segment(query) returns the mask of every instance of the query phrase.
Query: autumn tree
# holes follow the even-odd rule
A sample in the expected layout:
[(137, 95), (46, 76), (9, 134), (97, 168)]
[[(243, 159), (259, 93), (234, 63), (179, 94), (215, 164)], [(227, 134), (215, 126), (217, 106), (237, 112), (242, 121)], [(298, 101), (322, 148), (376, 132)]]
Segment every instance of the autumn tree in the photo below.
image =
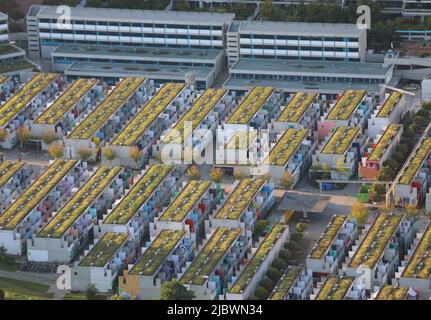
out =
[(355, 218), (359, 226), (360, 225), (364, 225), (369, 215), (369, 212), (365, 205), (359, 202), (357, 202), (352, 206), (351, 211), (351, 213), (350, 214), (352, 218)]
[(50, 155), (56, 159), (62, 158), (64, 154), (64, 148), (61, 142), (57, 142), (59, 143), (51, 143), (48, 147), (48, 151), (49, 155)]
[(224, 174), (223, 170), (220, 168), (212, 168), (209, 174), (210, 177), (212, 181), (214, 181), (216, 183), (220, 183), (222, 181)]
[(139, 164), (141, 160), (142, 156), (142, 151), (136, 146), (134, 146), (130, 148), (128, 153), (130, 158), (135, 162), (137, 168), (139, 168)]
[(284, 171), (280, 179), (280, 185), (286, 190), (291, 190), (294, 184), (294, 178), (292, 174), (290, 172), (286, 171)]
[(80, 147), (76, 152), (80, 160), (85, 162), (86, 161), (92, 156), (92, 150), (86, 147)]
[(112, 162), (117, 156), (117, 154), (114, 149), (107, 147), (103, 150), (104, 155), (109, 162), (111, 167), (112, 167)]
[(194, 180), (199, 180), (201, 177), (201, 175), (197, 166), (195, 165), (193, 165), (188, 168), (186, 173), (189, 178), (189, 179)]
[(23, 149), (23, 147), (26, 142), (30, 140), (32, 136), (30, 131), (28, 128), (24, 127), (20, 127), (17, 132), (18, 139), (20, 142), (20, 147), (22, 151)]
[(41, 138), (42, 142), (43, 142), (47, 145), (49, 145), (58, 139), (54, 132), (47, 130), (43, 132)]

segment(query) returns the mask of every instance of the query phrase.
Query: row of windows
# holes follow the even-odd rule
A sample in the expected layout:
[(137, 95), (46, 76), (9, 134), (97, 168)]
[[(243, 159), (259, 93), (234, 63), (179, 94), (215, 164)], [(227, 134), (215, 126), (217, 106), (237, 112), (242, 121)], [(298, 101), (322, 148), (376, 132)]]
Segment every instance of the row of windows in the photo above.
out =
[(299, 36), (277, 35), (255, 34), (240, 34), (240, 38), (251, 39), (256, 39), (279, 40), (285, 40), (318, 41), (329, 41), (354, 42), (358, 42), (358, 38), (344, 37), (321, 37)]
[[(185, 24), (181, 25), (177, 24), (165, 24), (143, 23), (119, 22), (105, 21), (75, 20), (71, 20), (71, 24), (85, 25), (96, 26), (94, 25), (105, 26), (110, 26), (133, 27), (156, 28), (175, 28), (180, 29), (203, 30), (222, 30), (222, 26), (191, 25)], [(57, 23), (57, 19), (46, 19), (42, 18), (38, 21), (41, 23)]]
[(189, 63), (178, 61), (169, 62), (167, 61), (150, 61), (128, 60), (112, 59), (90, 58), (86, 58), (64, 57), (55, 57), (54, 60), (55, 63), (67, 64), (71, 64), (74, 62), (84, 62), (107, 63), (117, 63), (122, 64), (126, 63), (143, 65), (172, 66), (180, 66), (201, 67), (214, 67), (214, 64), (204, 63)]
[(375, 79), (361, 78), (339, 77), (333, 77), (321, 76), (323, 77), (315, 76), (302, 76), (282, 75), (260, 74), (250, 74), (235, 73), (231, 74), (232, 78), (237, 79), (245, 79), (268, 80), (274, 80), (293, 81), (316, 82), (325, 82), (348, 83), (376, 84), (384, 83), (384, 79)]
[(324, 47), (319, 47), (297, 46), (273, 46), (251, 45), (241, 45), (241, 48), (248, 49), (256, 49), (277, 50), (300, 50), (315, 51), (322, 52), (320, 51), (341, 52), (359, 52), (359, 48), (346, 48)]
[(240, 56), (242, 57), (240, 58), (251, 59), (265, 59), (286, 60), (300, 60), (321, 61), (339, 61), (354, 62), (358, 62), (361, 60), (358, 58), (348, 58), (342, 57), (338, 58), (332, 57), (314, 57), (298, 56), (276, 55), (249, 55), (245, 54)]

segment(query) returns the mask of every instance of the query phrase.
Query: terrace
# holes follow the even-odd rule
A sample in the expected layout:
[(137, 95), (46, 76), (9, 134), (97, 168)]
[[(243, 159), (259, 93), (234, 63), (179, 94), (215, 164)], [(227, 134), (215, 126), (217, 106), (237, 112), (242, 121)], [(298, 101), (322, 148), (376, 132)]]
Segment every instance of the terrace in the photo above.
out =
[(327, 279), (320, 290), (317, 296), (316, 295), (316, 300), (343, 300), (347, 294), (354, 281), (354, 277), (345, 277), (339, 276), (339, 277), (331, 275)]
[(193, 180), (188, 182), (186, 186), (170, 205), (164, 213), (160, 216), (159, 221), (182, 222), (186, 218), (188, 213), (191, 211), (198, 201), (202, 198), (209, 187), (210, 187), (211, 183), (210, 181), (202, 180)]
[(431, 278), (431, 225), (428, 225), (427, 229), (423, 235), (416, 249), (404, 270), (401, 276), (404, 278), (417, 278), (426, 280)]
[(380, 290), (376, 298), (376, 300), (404, 300), (408, 297), (408, 293), (409, 289), (407, 286), (403, 286), (395, 287), (391, 285), (384, 285)]
[(280, 114), (276, 121), (279, 122), (288, 122), (297, 123), (301, 118), (304, 114), (310, 105), (311, 105), (318, 95), (317, 93), (312, 93), (298, 92), (287, 105)]
[(356, 128), (341, 126), (335, 130), (323, 148), (321, 153), (328, 154), (334, 154), (343, 155), (347, 150), (359, 133), (360, 129)]
[(57, 160), (49, 166), (33, 183), (0, 217), (0, 230), (15, 230), (25, 218), (51, 191), (79, 161), (73, 160)]
[(105, 219), (102, 223), (107, 224), (127, 224), (134, 215), (150, 197), (160, 184), (172, 170), (173, 166), (158, 164), (154, 164), (149, 168), (141, 178), (114, 209)]
[(131, 269), (128, 274), (131, 275), (152, 276), (156, 273), (163, 263), (168, 257), (171, 252), (173, 251), (185, 234), (185, 231), (175, 230), (170, 230), (166, 229), (161, 231), (158, 235), (153, 241), (135, 265)]
[(392, 124), (388, 126), (383, 134), (380, 138), (369, 156), (367, 160), (372, 161), (379, 161), (384, 154), (388, 147), (391, 143), (393, 139), (397, 134), (402, 127), (402, 125), (396, 124)]
[(55, 125), (61, 120), (65, 113), (69, 111), (77, 102), (85, 96), (87, 92), (91, 90), (99, 81), (95, 79), (78, 79), (65, 91), (63, 93), (58, 99), (33, 122), (36, 124), (42, 124)]
[(113, 140), (112, 145), (127, 146), (131, 146), (136, 143), (139, 138), (143, 135), (153, 122), (173, 101), (178, 94), (182, 91), (185, 86), (184, 84), (176, 83), (166, 83), (156, 94), (139, 112), (119, 135)]
[(104, 234), (92, 249), (87, 253), (83, 259), (79, 264), (79, 266), (86, 267), (104, 267), (111, 259), (121, 247), (128, 239), (128, 235), (125, 233), (119, 233), (109, 232)]
[(399, 181), (400, 184), (406, 185), (410, 184), (416, 174), (420, 168), (422, 164), (429, 152), (431, 148), (431, 138), (427, 138), (425, 139), (424, 139), (421, 146), (417, 149), (416, 153), (411, 161), (411, 162), (406, 168), (402, 174)]
[(270, 163), (272, 165), (280, 166), (284, 166), (294, 154), (301, 144), (303, 140), (308, 136), (309, 130), (307, 129), (297, 130), (293, 129), (289, 129), (285, 131), (285, 132), (271, 151), (269, 155)]
[(367, 267), (373, 269), (391, 240), (398, 228), (403, 218), (403, 215), (381, 213), (376, 219), (351, 260), (348, 267), (357, 268), (362, 265)]
[(358, 106), (363, 99), (366, 94), (366, 90), (346, 90), (333, 107), (328, 114), (326, 118), (328, 120), (348, 120), (353, 112)]
[(272, 228), (268, 233), (258, 249), (249, 261), (229, 291), (229, 293), (234, 294), (238, 294), (242, 293), (249, 283), (260, 266), (265, 260), (268, 254), (283, 232), (287, 226), (280, 224), (275, 224)]
[(0, 128), (6, 125), (15, 117), (38, 95), (59, 75), (51, 73), (47, 74), (43, 73), (37, 73), (27, 84), (7, 101), (4, 105), (0, 106)]
[(0, 164), (0, 189), (20, 170), (25, 166), (25, 162), (15, 162), (8, 160), (7, 160)]
[(248, 124), (253, 117), (264, 104), (275, 90), (271, 87), (256, 87), (251, 90), (247, 96), (241, 103), (238, 107), (232, 114), (227, 121), (227, 124)]
[(265, 179), (261, 178), (257, 179), (242, 179), (235, 189), (215, 216), (215, 219), (221, 219), (238, 220), (241, 214), (246, 210), (248, 206), (254, 199), (256, 195), (265, 183)]
[(296, 280), (300, 275), (302, 270), (302, 268), (298, 266), (289, 266), (287, 270), (283, 275), (278, 283), (275, 287), (270, 297), (268, 298), (271, 300), (283, 300), (290, 290), (294, 284)]
[(217, 228), (216, 230), (189, 267), (183, 275), (180, 280), (184, 285), (190, 284), (200, 286), (204, 284), (207, 280), (207, 279), (230, 249), (234, 242), (239, 236), (241, 233), (241, 229), (237, 228), (225, 228)]
[(93, 110), (88, 117), (83, 120), (68, 136), (69, 139), (90, 139), (106, 122), (115, 112), (121, 108), (124, 104), (132, 95), (144, 82), (146, 78), (126, 78), (119, 83), (115, 88), (98, 107)]
[(192, 132), (193, 132), (214, 107), (223, 97), (227, 91), (226, 89), (207, 89), (196, 101), (192, 106), (188, 112), (182, 116), (182, 117), (176, 124), (172, 130), (163, 140), (163, 144), (175, 143), (178, 144), (182, 143), (184, 138), (184, 134), (185, 126), (186, 122), (192, 122)]
[(111, 183), (123, 169), (119, 167), (111, 168), (103, 166), (98, 169), (84, 185), (79, 190), (41, 231), (37, 235), (37, 237), (44, 238), (60, 238), (87, 209)]
[(346, 216), (334, 215), (331, 220), (326, 229), (321, 236), (316, 244), (313, 248), (310, 254), (310, 258), (315, 259), (322, 259), (330, 247), (338, 233), (342, 227), (347, 218)]
[(377, 117), (385, 118), (389, 116), (392, 111), (395, 107), (399, 100), (401, 99), (402, 95), (401, 93), (394, 91), (391, 94), (380, 109), (376, 116)]

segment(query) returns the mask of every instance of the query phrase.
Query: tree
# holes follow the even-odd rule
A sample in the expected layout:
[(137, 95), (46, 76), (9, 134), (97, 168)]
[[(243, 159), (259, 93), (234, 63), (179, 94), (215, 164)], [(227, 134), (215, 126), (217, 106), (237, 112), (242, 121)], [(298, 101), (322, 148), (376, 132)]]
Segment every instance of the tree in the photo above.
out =
[(86, 290), (86, 298), (89, 300), (95, 300), (98, 291), (95, 285), (96, 284), (89, 283)]
[(20, 142), (20, 147), (22, 151), (23, 149), (23, 147), (26, 142), (30, 140), (32, 136), (30, 131), (28, 128), (24, 127), (20, 127), (17, 132), (18, 139)]
[(179, 281), (175, 279), (172, 280), (163, 282), (162, 286), (161, 287), (161, 295), (160, 299), (163, 300), (191, 300), (196, 297), (195, 296), (194, 292), (189, 290)]
[(62, 158), (64, 154), (64, 148), (61, 142), (57, 142), (59, 143), (51, 143), (48, 147), (48, 151), (49, 155), (50, 155), (56, 159)]
[(260, 286), (256, 288), (255, 292), (255, 296), (260, 300), (266, 300), (268, 298), (269, 292), (269, 291), (261, 286)]
[(216, 183), (220, 183), (222, 181), (224, 174), (223, 170), (220, 168), (212, 168), (209, 174), (210, 177), (212, 181), (214, 181)]
[(42, 133), (41, 140), (47, 145), (49, 145), (58, 139), (54, 132), (47, 130)]
[(265, 229), (269, 224), (270, 223), (266, 220), (260, 220), (256, 222), (254, 230), (255, 235), (259, 236), (262, 235), (262, 234)]
[(280, 278), (282, 274), (280, 271), (273, 267), (270, 267), (267, 272), (266, 276), (274, 281), (278, 281)]
[(280, 179), (280, 184), (285, 190), (289, 190), (292, 189), (294, 182), (294, 178), (292, 174), (288, 171), (284, 171)]
[(103, 151), (106, 158), (109, 162), (111, 167), (112, 167), (112, 162), (117, 156), (117, 155), (114, 149), (107, 147), (103, 149), (105, 150)]
[(268, 278), (263, 279), (260, 283), (260, 287), (261, 286), (270, 292), (271, 292), (274, 287), (275, 284), (274, 281)]
[(335, 167), (335, 171), (338, 173), (340, 180), (344, 173), (348, 171), (348, 167), (347, 169), (345, 166), (344, 158), (341, 157), (337, 159)]
[(4, 128), (0, 128), (0, 143), (3, 143), (6, 139), (8, 135), (8, 134)]
[(195, 165), (193, 165), (188, 168), (186, 173), (189, 178), (189, 179), (194, 180), (199, 180), (201, 177), (201, 175), (197, 166)]
[(357, 202), (352, 206), (351, 210), (351, 214), (350, 212), (351, 217), (355, 218), (358, 224), (359, 225), (364, 225), (369, 215), (369, 212), (365, 205), (359, 202)]
[(86, 161), (92, 156), (92, 152), (91, 149), (84, 147), (82, 147), (77, 150), (77, 154), (80, 159), (85, 162)]
[(415, 221), (418, 217), (419, 213), (419, 211), (416, 204), (412, 203), (409, 203), (405, 205), (406, 215), (408, 217), (410, 217), (414, 219)]
[(6, 260), (6, 250), (4, 246), (0, 246), (0, 262), (2, 262)]
[(234, 172), (233, 176), (235, 179), (236, 180), (241, 180), (245, 178), (245, 175), (243, 171), (237, 171), (235, 172)]
[(298, 232), (303, 233), (308, 227), (308, 225), (304, 223), (300, 222), (298, 223), (297, 223), (295, 227), (297, 233)]
[(283, 259), (278, 258), (274, 259), (274, 260), (272, 264), (272, 268), (273, 267), (280, 271), (281, 273), (286, 267), (286, 263)]
[(292, 252), (290, 250), (284, 249), (280, 251), (279, 256), (281, 258), (286, 262), (292, 259)]
[(142, 157), (142, 151), (136, 146), (132, 146), (134, 147), (130, 148), (128, 153), (130, 157), (135, 163), (137, 168), (140, 168), (139, 163)]

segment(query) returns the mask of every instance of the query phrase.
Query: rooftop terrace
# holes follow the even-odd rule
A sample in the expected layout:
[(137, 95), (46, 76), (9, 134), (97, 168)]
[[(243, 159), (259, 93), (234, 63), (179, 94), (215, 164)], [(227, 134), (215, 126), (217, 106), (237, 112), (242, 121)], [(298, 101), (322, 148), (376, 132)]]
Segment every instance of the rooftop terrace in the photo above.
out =
[(322, 150), (321, 153), (327, 154), (331, 154), (344, 155), (347, 151), (359, 133), (360, 129), (356, 127), (355, 128), (342, 126), (339, 126), (332, 134), (329, 140), (327, 141)]
[(390, 124), (386, 129), (383, 134), (379, 139), (368, 158), (369, 161), (379, 161), (391, 143), (394, 138), (402, 128), (402, 125), (396, 124)]
[(404, 300), (407, 298), (409, 289), (408, 287), (404, 286), (395, 287), (391, 285), (383, 285), (378, 294), (377, 295), (376, 300)]
[(393, 91), (383, 105), (379, 110), (376, 116), (377, 117), (385, 118), (389, 116), (392, 111), (395, 107), (402, 96), (402, 94), (396, 91)]
[(431, 224), (429, 224), (420, 241), (417, 247), (405, 268), (401, 276), (405, 278), (409, 278), (430, 279), (431, 277)]
[(317, 242), (314, 246), (309, 256), (310, 258), (315, 259), (322, 259), (328, 251), (336, 237), (339, 232), (347, 219), (347, 216), (334, 215), (325, 230), (320, 237)]
[(367, 92), (364, 90), (346, 90), (338, 100), (327, 115), (326, 118), (328, 120), (348, 120), (352, 114), (357, 108), (365, 96)]
[(8, 160), (7, 160), (2, 163), (0, 163), (0, 189), (20, 170), (25, 166), (25, 162), (16, 162)]
[(429, 153), (431, 149), (431, 138), (425, 138), (422, 143), (416, 151), (412, 158), (411, 162), (405, 169), (401, 175), (399, 179), (399, 184), (406, 185), (410, 184), (418, 171), (422, 165), (426, 157)]
[(284, 299), (289, 292), (293, 286), (296, 280), (300, 275), (302, 270), (302, 267), (296, 266), (288, 266), (288, 267), (275, 287), (271, 294), (269, 298), (271, 300), (284, 300)]
[(354, 277), (346, 277), (330, 275), (325, 282), (316, 297), (316, 300), (343, 300), (347, 294), (352, 285), (354, 281)]
[(295, 153), (301, 145), (301, 144), (307, 137), (309, 130), (307, 129), (298, 130), (289, 128), (284, 133), (280, 139), (278, 140), (276, 144), (272, 149), (269, 155), (270, 165), (280, 166), (284, 166)]
[(313, 93), (297, 92), (287, 105), (282, 111), (276, 121), (279, 122), (288, 122), (297, 123), (305, 113), (306, 111), (316, 98), (318, 95), (317, 93)]

